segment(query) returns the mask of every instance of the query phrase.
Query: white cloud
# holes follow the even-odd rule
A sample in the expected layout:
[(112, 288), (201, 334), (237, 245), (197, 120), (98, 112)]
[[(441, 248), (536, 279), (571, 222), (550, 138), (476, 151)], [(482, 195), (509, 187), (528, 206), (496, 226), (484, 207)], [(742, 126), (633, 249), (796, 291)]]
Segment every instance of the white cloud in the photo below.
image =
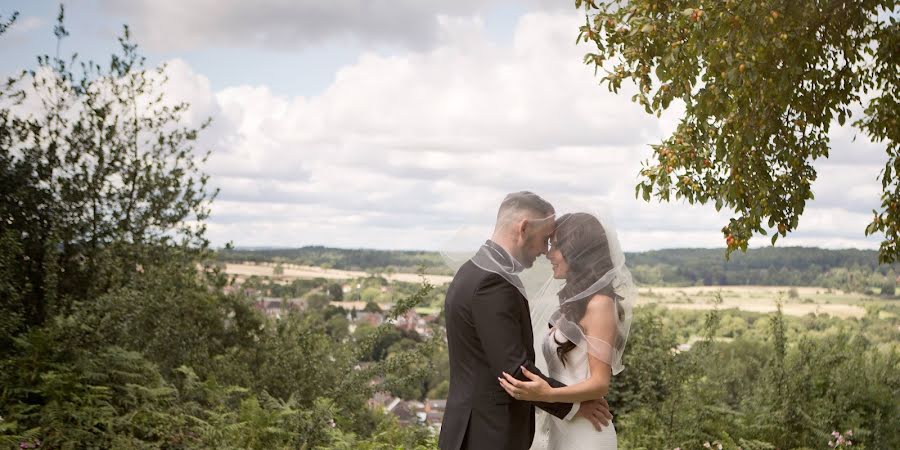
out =
[[(39, 17), (33, 16), (29, 16), (25, 17), (19, 17), (16, 21), (7, 31), (7, 37), (19, 37), (27, 34), (33, 31), (48, 26), (47, 21)], [(8, 16), (3, 17), (4, 22), (10, 17)]]
[(164, 101), (170, 106), (177, 102), (187, 102), (190, 106), (184, 118), (190, 125), (197, 126), (209, 117), (218, 115), (221, 110), (215, 98), (211, 94), (210, 80), (205, 76), (194, 73), (187, 62), (181, 59), (174, 59), (167, 62), (166, 73), (170, 81), (166, 85)]
[[(37, 16), (25, 16), (19, 15), (11, 26), (7, 28), (0, 39), (4, 48), (4, 60), (22, 61), (16, 53), (18, 48), (28, 48), (29, 44), (34, 44), (36, 31), (37, 30), (45, 29), (49, 35), (51, 31), (48, 20)], [(0, 23), (5, 24), (11, 19), (10, 8), (4, 8), (0, 13)], [(6, 67), (3, 75), (13, 75), (18, 73), (22, 67)], [(34, 61), (31, 57), (28, 62)], [(0, 66), (9, 64), (4, 64), (0, 63)]]
[(428, 48), (437, 41), (443, 28), (435, 25), (449, 17), (471, 16), (503, 2), (495, 0), (458, 0), (450, 1), (428, 0), (331, 0), (327, 1), (307, 0), (260, 0), (251, 2), (240, 0), (144, 0), (128, 1), (104, 0), (103, 4), (106, 10), (125, 15), (133, 25), (138, 37), (153, 48), (164, 50), (182, 50), (218, 46), (233, 46), (298, 49), (328, 41), (352, 41), (369, 44), (399, 45), (409, 48)]
[[(490, 224), (502, 196), (514, 190), (531, 189), (560, 204), (602, 205), (614, 215), (626, 252), (667, 247), (706, 247), (722, 245), (720, 230), (730, 216), (709, 206), (645, 203), (633, 197), (640, 162), (650, 155), (648, 147), (672, 129), (678, 110), (658, 120), (631, 102), (628, 91), (615, 95), (598, 85), (590, 68), (580, 64), (585, 49), (572, 45), (582, 18), (575, 14), (532, 13), (521, 17), (510, 45), (497, 45), (486, 36), (481, 19), (442, 18), (439, 22), (440, 44), (431, 49), (389, 56), (369, 52), (337, 73), (332, 84), (319, 95), (308, 97), (280, 97), (264, 86), (236, 86), (212, 93), (207, 80), (179, 60), (169, 64), (173, 92), (199, 105), (195, 121), (205, 114), (215, 114), (215, 123), (202, 142), (215, 150), (207, 167), (222, 192), (214, 206), (208, 235), (217, 246), (233, 240), (236, 245), (328, 245), (383, 248), (436, 248), (464, 224)], [(850, 142), (844, 131), (836, 130), (834, 160), (817, 163), (821, 176), (814, 186), (817, 197), (801, 220), (800, 231), (782, 244), (877, 247), (877, 241), (862, 237), (869, 204), (877, 201), (878, 145)], [(857, 164), (854, 151), (867, 154), (865, 165)], [(766, 238), (757, 238), (754, 245), (767, 244)]]

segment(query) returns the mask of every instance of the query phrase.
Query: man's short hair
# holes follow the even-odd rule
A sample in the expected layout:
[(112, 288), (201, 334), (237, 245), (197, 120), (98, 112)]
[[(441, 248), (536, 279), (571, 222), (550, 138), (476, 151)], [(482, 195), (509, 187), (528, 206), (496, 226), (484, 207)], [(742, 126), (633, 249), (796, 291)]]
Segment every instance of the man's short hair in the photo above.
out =
[(505, 219), (513, 216), (515, 212), (520, 212), (529, 213), (536, 218), (544, 218), (549, 217), (555, 214), (555, 210), (551, 204), (536, 194), (528, 191), (521, 191), (508, 194), (501, 203), (498, 213), (497, 218), (498, 223), (507, 221)]

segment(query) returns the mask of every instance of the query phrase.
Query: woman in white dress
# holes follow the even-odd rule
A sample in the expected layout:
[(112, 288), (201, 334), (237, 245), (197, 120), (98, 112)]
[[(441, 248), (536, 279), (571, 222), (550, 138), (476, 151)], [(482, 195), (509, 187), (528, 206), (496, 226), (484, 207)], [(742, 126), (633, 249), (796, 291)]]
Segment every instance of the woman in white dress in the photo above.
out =
[[(522, 400), (575, 403), (605, 397), (609, 391), (611, 376), (622, 371), (622, 356), (631, 321), (631, 309), (636, 297), (636, 291), (617, 239), (608, 222), (586, 212), (560, 215), (547, 256), (552, 266), (553, 278), (536, 297), (529, 299), (535, 328), (550, 329), (547, 333), (535, 333), (535, 337), (543, 335), (538, 350), (543, 357), (548, 375), (568, 385), (561, 388), (553, 388), (542, 379), (522, 369), (531, 381), (522, 382), (506, 374), (499, 381), (508, 394)], [(613, 423), (599, 432), (585, 419), (563, 421), (546, 415), (539, 420), (539, 428), (533, 448), (611, 450), (617, 448), (616, 430)]]

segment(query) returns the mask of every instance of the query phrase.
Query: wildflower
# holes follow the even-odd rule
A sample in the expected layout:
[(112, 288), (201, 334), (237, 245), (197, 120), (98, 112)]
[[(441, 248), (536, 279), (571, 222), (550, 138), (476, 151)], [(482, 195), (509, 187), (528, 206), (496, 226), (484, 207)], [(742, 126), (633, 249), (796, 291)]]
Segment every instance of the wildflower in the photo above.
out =
[(834, 441), (830, 440), (828, 442), (828, 446), (833, 448), (834, 446)]
[(853, 434), (852, 430), (848, 430), (845, 434), (847, 435), (845, 436), (852, 437), (853, 435)]
[(830, 434), (835, 438), (838, 438), (840, 435), (840, 433), (836, 431), (834, 431)]

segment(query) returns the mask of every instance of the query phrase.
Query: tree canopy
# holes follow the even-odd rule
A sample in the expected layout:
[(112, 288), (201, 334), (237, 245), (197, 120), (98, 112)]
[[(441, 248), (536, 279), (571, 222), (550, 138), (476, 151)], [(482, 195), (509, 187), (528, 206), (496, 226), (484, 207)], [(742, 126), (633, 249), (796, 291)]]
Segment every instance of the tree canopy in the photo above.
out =
[[(203, 224), (216, 191), (207, 188), (208, 176), (199, 169), (207, 154), (193, 148), (197, 133), (206, 126), (187, 127), (182, 118), (190, 105), (172, 102), (163, 95), (166, 81), (164, 67), (147, 71), (127, 28), (119, 40), (120, 50), (105, 64), (47, 55), (38, 56), (36, 69), (23, 70), (0, 87), (0, 250), (10, 264), (3, 267), (11, 284), (2, 287), (5, 305), (28, 326), (39, 325), (55, 314), (65, 312), (79, 301), (92, 298), (126, 283), (130, 277), (166, 254), (198, 255), (206, 250)], [(61, 6), (55, 33), (60, 41), (67, 35)]]
[(885, 235), (879, 250), (881, 262), (894, 262), (900, 254), (900, 125), (897, 120), (900, 85), (900, 25), (896, 0), (819, 0), (804, 2), (781, 0), (615, 0), (607, 2), (575, 0), (586, 11), (586, 23), (580, 28), (579, 39), (595, 44), (597, 50), (586, 55), (584, 61), (602, 73), (601, 83), (617, 93), (626, 79), (639, 86), (632, 99), (657, 116), (678, 99), (686, 108), (673, 134), (653, 146), (654, 156), (643, 166), (635, 193), (646, 201), (680, 199), (732, 210), (735, 214), (722, 229), (729, 253), (736, 249), (745, 250), (752, 235), (771, 235), (771, 243), (795, 229), (808, 201), (813, 198), (812, 184), (818, 176), (812, 162), (829, 156), (829, 131), (835, 120), (842, 125), (860, 108), (863, 114), (852, 123), (873, 141), (886, 143), (887, 162), (878, 176), (883, 186), (881, 204), (864, 233)]
[[(206, 124), (194, 128), (184, 119), (188, 106), (171, 97), (162, 68), (146, 68), (126, 28), (117, 51), (103, 64), (57, 56), (39, 55), (37, 67), (21, 72), (0, 86), (0, 448), (422, 448), (435, 440), (423, 426), (400, 427), (394, 417), (366, 406), (376, 390), (417, 395), (431, 388), (431, 356), (440, 341), (420, 340), (385, 350), (378, 361), (363, 360), (394, 330), (389, 320), (364, 336), (351, 336), (344, 310), (324, 307), (293, 311), (278, 319), (266, 316), (256, 307), (258, 297), (225, 287), (233, 283), (212, 260), (203, 227), (214, 194), (201, 167), (207, 153), (195, 150), (196, 138)], [(417, 293), (401, 299), (384, 315), (391, 320), (430, 298), (431, 285), (422, 285)], [(325, 285), (324, 279), (284, 287), (304, 294)], [(0, 34), (15, 25), (16, 15), (0, 16)], [(55, 33), (60, 40), (67, 36), (61, 7)], [(327, 304), (328, 295), (313, 291)]]

